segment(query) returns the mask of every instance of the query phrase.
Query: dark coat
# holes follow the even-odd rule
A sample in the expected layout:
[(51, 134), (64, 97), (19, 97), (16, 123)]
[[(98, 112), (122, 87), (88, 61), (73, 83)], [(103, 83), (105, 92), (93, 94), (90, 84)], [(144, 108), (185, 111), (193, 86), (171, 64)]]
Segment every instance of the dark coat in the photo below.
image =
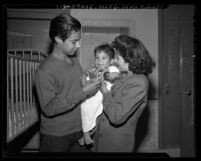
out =
[(102, 115), (98, 119), (98, 125), (96, 131), (95, 137), (94, 152), (133, 152), (135, 144), (135, 134), (137, 121), (147, 104), (147, 98), (149, 83), (147, 77), (143, 75), (136, 75), (128, 74), (117, 82), (115, 84), (109, 93), (103, 94), (103, 103), (104, 111)]

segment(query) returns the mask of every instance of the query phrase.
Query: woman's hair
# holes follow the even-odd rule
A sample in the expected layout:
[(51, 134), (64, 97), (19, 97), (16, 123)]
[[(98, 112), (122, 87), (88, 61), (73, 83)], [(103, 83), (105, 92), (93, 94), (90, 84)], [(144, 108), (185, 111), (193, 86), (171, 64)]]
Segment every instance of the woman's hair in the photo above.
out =
[(115, 54), (114, 50), (111, 46), (110, 44), (106, 43), (100, 45), (95, 47), (94, 52), (95, 57), (97, 53), (102, 52), (106, 53), (110, 58), (110, 59), (114, 59)]
[(150, 56), (149, 53), (143, 44), (139, 39), (131, 37), (127, 35), (120, 35), (115, 38), (116, 39), (112, 42), (111, 46), (116, 49), (123, 58), (129, 65), (129, 70), (133, 72), (135, 74), (143, 74), (147, 76), (148, 75), (151, 73), (152, 73), (154, 66), (155, 68), (155, 64), (154, 62)]
[(55, 42), (55, 37), (58, 36), (64, 41), (68, 38), (69, 38), (70, 34), (74, 31), (77, 32), (81, 30), (81, 24), (78, 20), (67, 14), (61, 14), (57, 16), (51, 20), (50, 25), (49, 32), (49, 36), (53, 43)]

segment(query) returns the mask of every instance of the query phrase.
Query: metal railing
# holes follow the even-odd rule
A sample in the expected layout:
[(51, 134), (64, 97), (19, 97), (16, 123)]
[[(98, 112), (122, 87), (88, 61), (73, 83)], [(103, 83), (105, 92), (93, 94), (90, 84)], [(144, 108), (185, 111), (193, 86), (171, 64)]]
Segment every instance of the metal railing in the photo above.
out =
[(9, 142), (21, 134), (38, 121), (38, 116), (35, 98), (34, 88), (34, 75), (35, 71), (45, 56), (41, 50), (31, 49), (26, 49), (18, 50), (20, 49), (12, 50), (7, 50), (7, 142)]

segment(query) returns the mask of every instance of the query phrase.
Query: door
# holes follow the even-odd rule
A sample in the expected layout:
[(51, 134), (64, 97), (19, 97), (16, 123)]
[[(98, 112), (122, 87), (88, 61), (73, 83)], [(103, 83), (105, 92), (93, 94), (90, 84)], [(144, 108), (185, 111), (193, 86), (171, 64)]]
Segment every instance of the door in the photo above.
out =
[(181, 156), (184, 157), (190, 157), (195, 156), (195, 141), (194, 139), (195, 131), (194, 116), (195, 108), (194, 104), (195, 96), (194, 88), (195, 84), (194, 65), (195, 61), (194, 44), (194, 31), (193, 24), (195, 19), (193, 17), (194, 10), (193, 6), (182, 6), (184, 7), (180, 7), (180, 26), (181, 26), (180, 30), (181, 50), (182, 48), (181, 55), (181, 63), (180, 61), (181, 69), (181, 75), (180, 73), (181, 81), (181, 108), (182, 120), (181, 129), (182, 127), (181, 134)]
[(159, 11), (159, 47), (160, 45), (159, 52), (159, 94), (160, 92), (159, 99), (159, 148), (180, 148), (181, 152), (181, 157), (186, 156), (194, 156), (194, 60), (195, 58), (193, 44), (193, 13), (194, 9), (192, 5), (171, 5), (167, 8)]
[(161, 18), (159, 23), (161, 23), (161, 36), (159, 40), (159, 45), (162, 49), (159, 49), (159, 92), (160, 92), (159, 97), (159, 148), (180, 148), (181, 115), (180, 92), (180, 77), (179, 73), (180, 69), (180, 50), (179, 43), (180, 45), (179, 30), (179, 12), (177, 7), (169, 7), (161, 11)]

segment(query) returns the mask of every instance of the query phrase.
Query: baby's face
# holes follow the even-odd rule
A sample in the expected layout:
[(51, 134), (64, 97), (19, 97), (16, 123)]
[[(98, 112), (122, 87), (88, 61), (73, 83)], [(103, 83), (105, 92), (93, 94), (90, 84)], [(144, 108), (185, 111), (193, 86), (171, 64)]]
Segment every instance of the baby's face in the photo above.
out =
[(103, 51), (96, 53), (95, 61), (96, 67), (97, 68), (102, 69), (103, 70), (107, 68), (111, 65), (112, 61), (112, 59), (104, 52)]

